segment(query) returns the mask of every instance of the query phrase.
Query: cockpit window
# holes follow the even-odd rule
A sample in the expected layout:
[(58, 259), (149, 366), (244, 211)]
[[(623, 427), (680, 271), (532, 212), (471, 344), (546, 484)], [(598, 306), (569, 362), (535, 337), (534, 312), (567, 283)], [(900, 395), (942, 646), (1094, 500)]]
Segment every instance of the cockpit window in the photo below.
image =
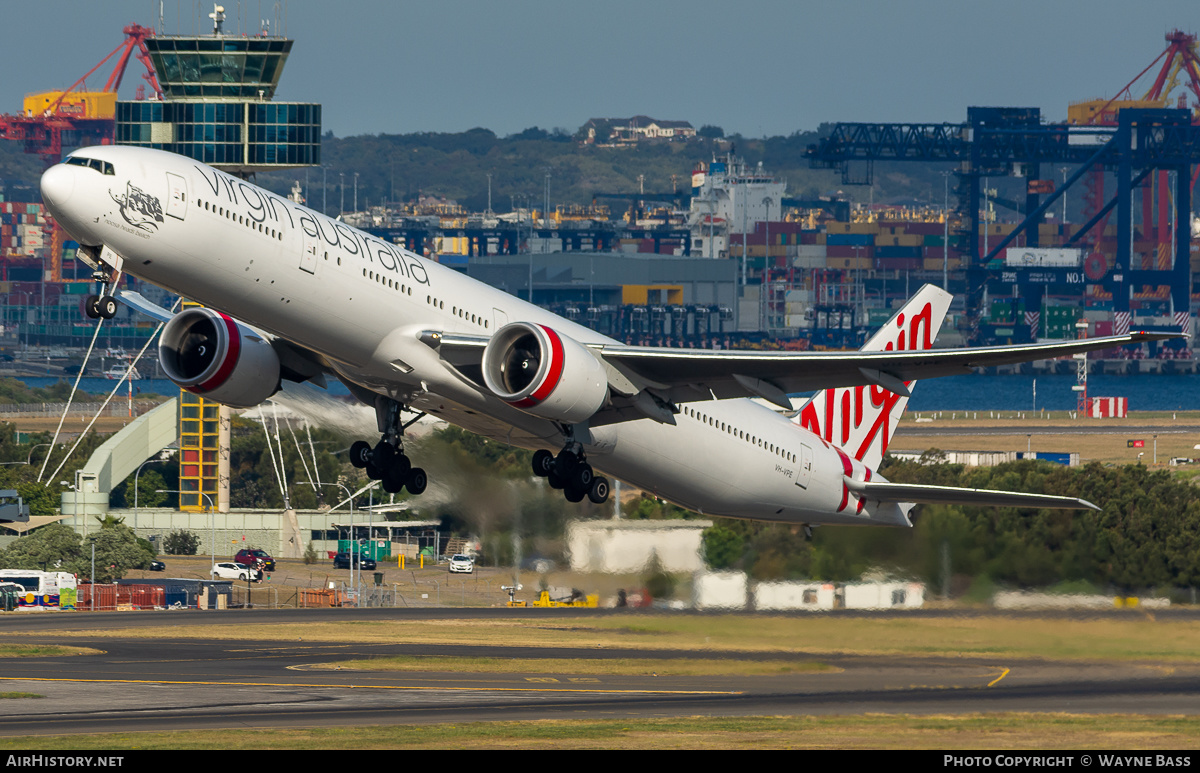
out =
[(105, 175), (115, 175), (115, 171), (113, 166), (110, 162), (82, 157), (69, 156), (62, 162), (66, 164), (91, 168)]

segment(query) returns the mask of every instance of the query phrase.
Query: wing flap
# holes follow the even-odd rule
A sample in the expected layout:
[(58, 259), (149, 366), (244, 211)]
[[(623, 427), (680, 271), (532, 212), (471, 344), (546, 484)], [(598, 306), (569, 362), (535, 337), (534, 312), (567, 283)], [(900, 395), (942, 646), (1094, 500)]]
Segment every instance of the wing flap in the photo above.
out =
[(868, 482), (846, 479), (846, 484), (857, 496), (884, 502), (909, 502), (914, 503), (1057, 509), (1089, 509), (1099, 511), (1100, 507), (1083, 499), (1051, 495), (963, 488), (918, 484), (910, 484), (886, 482)]

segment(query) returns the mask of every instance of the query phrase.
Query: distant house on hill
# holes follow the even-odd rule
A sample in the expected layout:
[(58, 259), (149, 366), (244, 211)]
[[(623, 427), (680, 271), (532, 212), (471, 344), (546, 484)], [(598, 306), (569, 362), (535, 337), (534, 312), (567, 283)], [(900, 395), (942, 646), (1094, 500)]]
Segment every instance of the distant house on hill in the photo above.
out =
[(592, 143), (625, 145), (634, 144), (645, 139), (685, 140), (696, 136), (696, 130), (688, 121), (657, 120), (643, 114), (626, 119), (612, 118), (590, 120), (581, 128), (586, 135), (585, 142)]

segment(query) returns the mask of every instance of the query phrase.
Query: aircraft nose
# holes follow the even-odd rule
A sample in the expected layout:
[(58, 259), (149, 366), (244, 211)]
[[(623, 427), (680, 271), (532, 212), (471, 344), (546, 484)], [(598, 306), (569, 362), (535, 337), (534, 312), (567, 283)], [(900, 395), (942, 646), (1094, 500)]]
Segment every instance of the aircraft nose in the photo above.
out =
[(67, 203), (73, 192), (75, 181), (75, 172), (63, 164), (58, 164), (47, 170), (41, 177), (40, 188), (43, 200), (56, 216), (61, 216)]

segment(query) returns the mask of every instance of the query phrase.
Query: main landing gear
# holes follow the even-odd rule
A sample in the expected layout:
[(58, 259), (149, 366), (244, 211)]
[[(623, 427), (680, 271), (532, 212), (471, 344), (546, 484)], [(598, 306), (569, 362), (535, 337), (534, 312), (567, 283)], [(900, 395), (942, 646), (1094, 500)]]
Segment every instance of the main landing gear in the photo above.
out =
[(403, 433), (406, 428), (421, 418), (424, 414), (419, 414), (405, 425), (400, 418), (401, 406), (398, 402), (380, 397), (376, 404), (377, 417), (383, 437), (373, 448), (368, 442), (360, 440), (352, 444), (349, 453), (351, 462), (356, 468), (365, 468), (369, 479), (382, 481), (382, 488), (389, 493), (398, 493), (406, 487), (411, 495), (419, 495), (425, 491), (428, 481), (425, 470), (413, 466), (403, 449)]
[(595, 474), (578, 444), (570, 444), (556, 456), (550, 450), (540, 449), (534, 453), (532, 463), (533, 472), (540, 477), (545, 477), (552, 488), (563, 490), (567, 501), (574, 503), (581, 502), (585, 496), (594, 503), (601, 504), (607, 501), (610, 490), (609, 481), (604, 477)]

